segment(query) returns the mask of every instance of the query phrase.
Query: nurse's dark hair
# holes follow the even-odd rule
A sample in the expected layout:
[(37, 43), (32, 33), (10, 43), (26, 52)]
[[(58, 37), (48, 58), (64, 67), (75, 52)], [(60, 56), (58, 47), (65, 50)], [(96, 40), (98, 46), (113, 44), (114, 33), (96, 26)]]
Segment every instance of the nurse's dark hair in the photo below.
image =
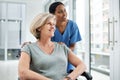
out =
[(50, 13), (54, 14), (57, 6), (60, 5), (65, 5), (61, 2), (56, 2), (52, 3), (49, 7), (49, 13)]

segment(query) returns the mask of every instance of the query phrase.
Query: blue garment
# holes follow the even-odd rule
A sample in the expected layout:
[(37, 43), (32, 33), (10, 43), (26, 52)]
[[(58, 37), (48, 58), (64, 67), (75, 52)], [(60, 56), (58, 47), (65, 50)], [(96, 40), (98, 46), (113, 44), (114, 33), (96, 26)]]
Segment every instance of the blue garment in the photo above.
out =
[[(77, 42), (81, 40), (81, 37), (77, 24), (71, 20), (68, 20), (68, 22), (65, 30), (63, 34), (60, 33), (57, 27), (56, 26), (56, 30), (53, 37), (52, 36), (52, 41), (59, 42), (64, 42), (69, 48), (70, 46), (70, 45)], [(74, 68), (69, 62), (68, 67), (67, 73), (68, 72), (70, 72), (68, 71)]]

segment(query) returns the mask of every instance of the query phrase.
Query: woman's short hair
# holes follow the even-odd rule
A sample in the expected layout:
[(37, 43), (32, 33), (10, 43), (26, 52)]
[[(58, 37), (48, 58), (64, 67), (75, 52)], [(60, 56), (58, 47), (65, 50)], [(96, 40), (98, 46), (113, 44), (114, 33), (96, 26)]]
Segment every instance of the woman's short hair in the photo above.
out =
[(54, 18), (55, 20), (55, 16), (53, 14), (47, 13), (41, 13), (37, 15), (33, 20), (30, 27), (30, 32), (34, 35), (36, 39), (40, 39), (40, 31), (38, 31), (38, 29), (46, 24), (46, 23), (49, 19)]
[(54, 14), (57, 6), (60, 5), (65, 5), (61, 2), (55, 2), (51, 4), (49, 8), (49, 13), (50, 13)]

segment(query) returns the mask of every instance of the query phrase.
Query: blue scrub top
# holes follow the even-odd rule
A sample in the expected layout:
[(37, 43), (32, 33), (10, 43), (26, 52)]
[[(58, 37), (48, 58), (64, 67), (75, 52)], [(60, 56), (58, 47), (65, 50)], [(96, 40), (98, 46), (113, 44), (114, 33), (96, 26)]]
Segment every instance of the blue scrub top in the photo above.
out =
[[(81, 41), (81, 37), (77, 24), (71, 20), (68, 20), (68, 22), (65, 30), (63, 34), (62, 35), (56, 26), (56, 30), (53, 37), (52, 36), (52, 41), (58, 42), (62, 42), (65, 43), (69, 48), (70, 45), (79, 41)], [(67, 69), (68, 73), (70, 69), (73, 69), (73, 67), (69, 62), (68, 67), (68, 71)]]

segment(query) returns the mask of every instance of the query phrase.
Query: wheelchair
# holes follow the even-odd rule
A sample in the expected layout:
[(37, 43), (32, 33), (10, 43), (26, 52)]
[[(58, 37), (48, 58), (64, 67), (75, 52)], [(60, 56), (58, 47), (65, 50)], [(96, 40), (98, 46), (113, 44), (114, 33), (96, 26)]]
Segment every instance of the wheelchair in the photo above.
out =
[[(88, 80), (92, 80), (93, 79), (91, 74), (88, 72), (84, 72), (79, 76), (83, 76)], [(74, 70), (70, 70), (69, 73), (70, 73)], [(76, 78), (76, 80), (77, 80), (77, 79)]]
[[(88, 80), (92, 80), (93, 79), (92, 75), (88, 72), (84, 72), (80, 75), (83, 76)], [(20, 53), (15, 57), (19, 58), (20, 57)], [(69, 73), (70, 73), (74, 70), (70, 70)], [(18, 80), (20, 80), (19, 77)], [(77, 79), (76, 78), (76, 80), (77, 80)]]

